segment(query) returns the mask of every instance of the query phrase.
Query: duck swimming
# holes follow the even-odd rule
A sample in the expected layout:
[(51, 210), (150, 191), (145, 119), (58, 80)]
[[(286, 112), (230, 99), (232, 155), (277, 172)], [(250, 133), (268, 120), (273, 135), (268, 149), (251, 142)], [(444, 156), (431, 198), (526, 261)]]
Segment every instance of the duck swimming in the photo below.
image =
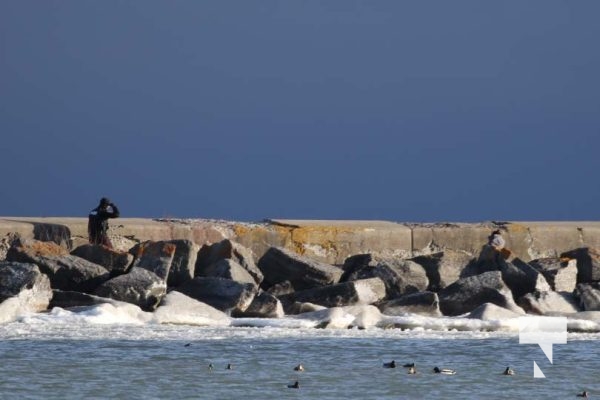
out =
[(299, 383), (299, 381), (295, 381), (295, 383), (291, 385), (287, 385), (288, 388), (298, 389), (300, 388)]
[(406, 373), (411, 374), (415, 374), (417, 373), (416, 368), (414, 365), (408, 368), (408, 372)]
[(226, 368), (226, 369), (231, 370), (233, 369), (233, 365), (229, 363)]
[(404, 368), (408, 368), (415, 367), (415, 363), (414, 362), (412, 363), (408, 363), (403, 365)]
[(298, 365), (294, 367), (294, 371), (304, 372), (303, 371), (305, 370), (302, 364), (298, 364)]
[(385, 368), (396, 368), (396, 365), (395, 360), (392, 360), (392, 361), (388, 363), (384, 363), (383, 366)]
[(506, 367), (506, 368), (503, 373), (503, 375), (513, 375), (515, 374), (514, 369), (513, 371), (510, 367)]
[(577, 397), (588, 398), (588, 393), (587, 391), (583, 391), (582, 393), (577, 394)]
[(455, 370), (443, 368), (441, 369), (436, 366), (434, 369), (434, 372), (437, 373), (447, 375), (452, 375), (456, 374), (456, 372)]

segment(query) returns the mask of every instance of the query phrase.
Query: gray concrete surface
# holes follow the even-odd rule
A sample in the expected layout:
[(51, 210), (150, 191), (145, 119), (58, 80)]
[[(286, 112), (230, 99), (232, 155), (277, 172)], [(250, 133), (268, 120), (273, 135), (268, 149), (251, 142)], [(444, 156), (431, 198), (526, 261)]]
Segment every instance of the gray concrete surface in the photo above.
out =
[[(596, 221), (444, 223), (399, 223), (387, 221), (373, 221), (297, 220), (273, 219), (258, 223), (196, 219), (159, 219), (121, 218), (110, 221), (110, 235), (116, 248), (126, 250), (136, 243), (147, 240), (189, 239), (198, 244), (214, 243), (226, 238), (236, 241), (253, 250), (257, 260), (271, 246), (282, 246), (320, 261), (341, 265), (347, 256), (371, 252), (383, 255), (405, 258), (450, 249), (476, 255), (487, 241), (487, 237), (493, 229), (501, 227), (508, 247), (518, 257), (526, 261), (543, 257), (556, 256), (565, 251), (581, 247), (600, 247), (600, 222)], [(87, 242), (87, 218), (59, 217), (0, 217), (0, 260), (12, 234), (42, 240), (51, 240), (72, 248)]]

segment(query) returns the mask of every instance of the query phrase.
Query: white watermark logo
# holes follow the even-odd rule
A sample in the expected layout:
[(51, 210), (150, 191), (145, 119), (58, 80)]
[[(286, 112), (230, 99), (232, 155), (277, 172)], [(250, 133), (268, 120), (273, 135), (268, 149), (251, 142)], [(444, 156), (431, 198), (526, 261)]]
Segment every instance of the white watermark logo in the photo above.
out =
[[(552, 348), (553, 344), (567, 344), (567, 317), (542, 317), (528, 316), (519, 318), (519, 344), (538, 344), (550, 362), (553, 363), (553, 352)], [(533, 364), (534, 370), (534, 378), (545, 378), (545, 376), (534, 360)]]

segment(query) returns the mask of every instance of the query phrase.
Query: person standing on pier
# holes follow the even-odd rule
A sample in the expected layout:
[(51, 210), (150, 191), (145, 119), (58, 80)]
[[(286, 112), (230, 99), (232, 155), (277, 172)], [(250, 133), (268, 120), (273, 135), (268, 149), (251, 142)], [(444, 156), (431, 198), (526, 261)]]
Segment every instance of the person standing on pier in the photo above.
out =
[(109, 248), (113, 248), (112, 244), (108, 236), (108, 218), (118, 218), (120, 215), (119, 211), (116, 205), (104, 196), (100, 201), (99, 205), (88, 214), (88, 232), (90, 244), (96, 244), (103, 245)]

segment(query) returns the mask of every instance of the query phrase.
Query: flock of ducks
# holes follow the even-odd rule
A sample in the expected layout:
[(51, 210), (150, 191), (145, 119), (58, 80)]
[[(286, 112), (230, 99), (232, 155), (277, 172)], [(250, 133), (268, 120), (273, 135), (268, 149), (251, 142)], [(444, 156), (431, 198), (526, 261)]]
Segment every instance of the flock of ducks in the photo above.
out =
[[(436, 366), (433, 370), (434, 373), (446, 375), (456, 375), (456, 370), (445, 368), (440, 368)], [(403, 364), (403, 367), (407, 369), (407, 373), (412, 375), (417, 374), (416, 366), (415, 363)], [(383, 364), (383, 368), (396, 368), (397, 366), (395, 360), (390, 361), (392, 362), (387, 362)], [(506, 375), (514, 375), (514, 371), (509, 367), (507, 367), (503, 374)]]
[[(455, 375), (457, 370), (436, 367), (433, 368), (433, 372), (437, 374), (448, 375)], [(407, 369), (407, 374), (412, 375), (417, 374), (416, 366), (414, 362), (401, 365), (403, 368)], [(509, 376), (515, 375), (515, 371), (508, 366), (502, 373), (502, 375)], [(394, 359), (393, 361), (383, 363), (383, 368), (396, 368), (397, 365)], [(299, 381), (296, 380), (293, 384), (288, 384), (287, 387), (291, 389), (300, 389)], [(303, 364), (298, 364), (292, 369), (297, 372), (304, 372), (305, 370)], [(577, 394), (576, 397), (589, 398), (589, 394), (586, 390)], [(233, 366), (230, 362), (226, 367), (227, 370), (233, 370)], [(208, 370), (211, 371), (215, 368), (211, 362), (208, 366)], [(187, 344), (185, 346), (187, 347), (191, 344)]]
[[(298, 365), (294, 367), (294, 371), (300, 372), (304, 372), (305, 370), (304, 366), (302, 364), (298, 364)], [(286, 386), (289, 388), (298, 389), (300, 388), (299, 381), (296, 381), (292, 384)], [(214, 369), (214, 365), (211, 363), (207, 366), (208, 370), (212, 372)], [(233, 364), (229, 363), (228, 363), (226, 367), (227, 370), (233, 370)]]
[[(445, 368), (440, 368), (436, 366), (432, 371), (437, 374), (450, 375), (456, 375), (456, 370)], [(403, 364), (403, 367), (407, 369), (407, 373), (412, 375), (417, 373), (415, 363)], [(396, 368), (397, 365), (394, 359), (390, 362), (383, 363), (383, 368)], [(502, 373), (502, 375), (509, 376), (515, 375), (515, 371), (507, 366), (505, 370)], [(577, 394), (576, 397), (589, 398), (587, 390)]]

